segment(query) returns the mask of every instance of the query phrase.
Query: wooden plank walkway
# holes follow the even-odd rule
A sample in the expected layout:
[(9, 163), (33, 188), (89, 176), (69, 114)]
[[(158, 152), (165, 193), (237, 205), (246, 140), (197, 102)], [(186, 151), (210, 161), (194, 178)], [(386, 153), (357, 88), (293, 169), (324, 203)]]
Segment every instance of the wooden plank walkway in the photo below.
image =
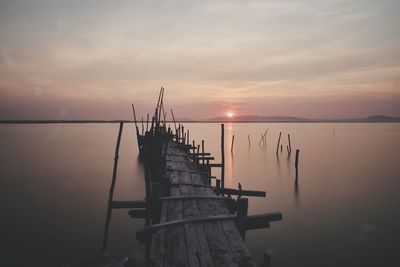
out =
[[(196, 185), (209, 185), (209, 177), (203, 173), (196, 163), (192, 162), (188, 154), (180, 145), (173, 141), (169, 141), (166, 156), (166, 167), (161, 179), (167, 179), (170, 186), (170, 198), (161, 198), (161, 213), (160, 224), (188, 219), (194, 219), (189, 222), (161, 228), (153, 230), (148, 262), (150, 266), (256, 266), (255, 261), (243, 241), (232, 217), (228, 210), (223, 198), (216, 198), (216, 194), (212, 187)], [(204, 218), (213, 216), (224, 216), (228, 218), (221, 220), (209, 220), (195, 221), (196, 218)], [(202, 198), (195, 199), (196, 195)]]

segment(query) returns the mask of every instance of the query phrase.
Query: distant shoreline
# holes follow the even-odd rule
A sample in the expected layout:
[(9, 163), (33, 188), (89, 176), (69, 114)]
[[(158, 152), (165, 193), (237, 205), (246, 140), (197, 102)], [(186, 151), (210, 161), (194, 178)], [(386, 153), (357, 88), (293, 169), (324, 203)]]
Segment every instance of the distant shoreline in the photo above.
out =
[[(391, 120), (373, 121), (362, 119), (345, 119), (343, 120), (314, 120), (292, 121), (278, 121), (246, 121), (236, 120), (238, 121), (226, 120), (213, 121), (203, 120), (192, 121), (182, 120), (177, 120), (176, 123), (400, 123), (400, 120)], [(134, 120), (0, 120), (0, 124), (98, 124), (103, 124), (118, 123), (122, 122), (127, 123), (134, 123)], [(172, 121), (167, 121), (167, 123), (175, 123)], [(141, 124), (141, 121), (137, 121), (138, 124)]]

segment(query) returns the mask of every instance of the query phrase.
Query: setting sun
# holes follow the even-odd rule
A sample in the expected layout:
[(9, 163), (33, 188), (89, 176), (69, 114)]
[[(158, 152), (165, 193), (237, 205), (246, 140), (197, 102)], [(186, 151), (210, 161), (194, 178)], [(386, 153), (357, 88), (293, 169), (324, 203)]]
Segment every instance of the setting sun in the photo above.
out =
[(234, 115), (234, 113), (232, 112), (227, 112), (226, 114), (228, 118), (232, 118)]

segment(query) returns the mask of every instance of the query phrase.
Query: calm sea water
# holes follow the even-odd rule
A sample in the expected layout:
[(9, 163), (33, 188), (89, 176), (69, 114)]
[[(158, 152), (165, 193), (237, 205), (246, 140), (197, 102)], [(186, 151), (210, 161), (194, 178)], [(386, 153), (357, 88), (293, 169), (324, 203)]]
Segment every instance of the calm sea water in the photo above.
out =
[[(250, 198), (249, 213), (254, 214), (277, 211), (283, 212), (283, 221), (271, 223), (271, 228), (247, 231), (246, 242), (257, 261), (261, 263), (263, 252), (268, 251), (273, 266), (400, 266), (398, 255), (400, 215), (400, 124), (353, 124), (263, 123), (245, 124), (226, 124), (226, 186), (235, 187), (240, 182), (244, 189), (266, 190), (267, 198)], [(56, 266), (81, 260), (100, 252), (109, 186), (111, 181), (114, 151), (118, 128), (118, 124), (51, 124), (47, 125), (0, 125), (0, 183), (1, 233), (0, 266)], [(136, 139), (132, 125), (125, 125), (121, 144), (119, 168), (115, 194), (115, 200), (135, 200), (144, 198), (144, 171), (138, 160)], [(110, 231), (108, 249), (111, 254), (118, 256), (132, 255), (138, 262), (143, 262), (144, 248), (135, 240), (135, 232), (143, 226), (143, 221), (127, 217), (127, 210), (114, 210)], [(205, 140), (206, 150), (216, 155), (216, 162), (220, 161), (220, 124), (184, 124), (191, 130), (190, 137), (198, 141)], [(300, 149), (299, 178), (295, 183), (294, 153), (289, 158), (286, 151), (287, 134), (291, 134), (292, 150)], [(278, 135), (281, 130), (284, 151), (276, 156), (275, 152)], [(259, 146), (259, 139), (267, 128), (267, 146)], [(233, 133), (235, 138), (233, 155), (230, 150)]]

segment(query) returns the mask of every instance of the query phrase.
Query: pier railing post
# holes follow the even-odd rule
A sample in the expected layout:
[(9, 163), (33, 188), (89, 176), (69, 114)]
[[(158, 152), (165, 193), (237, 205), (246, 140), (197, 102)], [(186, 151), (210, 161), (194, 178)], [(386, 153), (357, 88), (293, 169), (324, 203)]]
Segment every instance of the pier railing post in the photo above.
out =
[(221, 124), (221, 187), (224, 188), (225, 188), (224, 178), (225, 170), (225, 160), (224, 143), (224, 124)]

